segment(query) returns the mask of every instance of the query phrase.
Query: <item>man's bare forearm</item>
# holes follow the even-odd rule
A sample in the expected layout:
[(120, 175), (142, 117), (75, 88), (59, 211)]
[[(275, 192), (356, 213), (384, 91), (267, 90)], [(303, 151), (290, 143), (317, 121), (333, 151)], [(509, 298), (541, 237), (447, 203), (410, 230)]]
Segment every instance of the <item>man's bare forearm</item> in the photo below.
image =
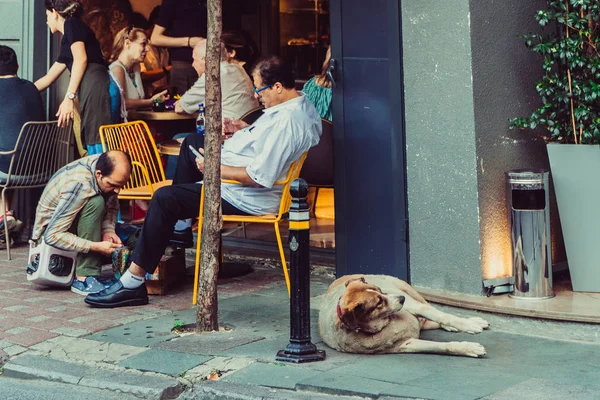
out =
[(226, 179), (239, 181), (245, 185), (257, 187), (263, 187), (258, 184), (253, 180), (251, 178), (248, 174), (245, 167), (234, 167), (223, 165), (221, 165), (221, 175), (222, 179)]

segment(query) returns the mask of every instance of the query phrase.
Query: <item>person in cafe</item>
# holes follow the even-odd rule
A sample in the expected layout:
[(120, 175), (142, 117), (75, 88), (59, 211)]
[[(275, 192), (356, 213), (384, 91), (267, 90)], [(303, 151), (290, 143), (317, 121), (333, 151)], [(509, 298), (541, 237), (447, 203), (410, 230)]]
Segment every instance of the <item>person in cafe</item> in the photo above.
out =
[(114, 81), (118, 84), (121, 98), (121, 119), (127, 122), (127, 110), (139, 108), (150, 108), (153, 102), (157, 99), (164, 101), (169, 100), (167, 89), (155, 94), (151, 97), (147, 98), (145, 93), (141, 75), (140, 66), (147, 54), (149, 44), (144, 30), (130, 26), (122, 29), (116, 34), (113, 45), (109, 68)]
[[(166, 48), (156, 46), (151, 41), (148, 46), (148, 51), (143, 63), (140, 65), (142, 74), (141, 74), (144, 85), (145, 92), (149, 94), (155, 94), (157, 89), (167, 86), (169, 72), (171, 68), (169, 61), (169, 53)], [(147, 21), (146, 36), (151, 38), (154, 27), (159, 16), (161, 7), (157, 5), (151, 12)], [(139, 26), (132, 23), (135, 27)]]
[(46, 75), (37, 80), (34, 85), (42, 92), (58, 79), (67, 68), (71, 73), (65, 97), (62, 101), (56, 115), (60, 126), (65, 125), (75, 114), (78, 100), (81, 115), (81, 133), (87, 147), (88, 155), (102, 153), (102, 147), (100, 143), (99, 126), (112, 123), (111, 113), (110, 82), (108, 70), (100, 45), (92, 30), (80, 19), (83, 13), (83, 6), (81, 0), (45, 0), (47, 23), (52, 34), (62, 34), (59, 57), (49, 70)]
[[(220, 67), (222, 102), (222, 113), (224, 118), (238, 119), (251, 110), (259, 106), (255, 97), (250, 78), (239, 64), (231, 62), (229, 55), (222, 46), (221, 51), (222, 59)], [(198, 111), (198, 105), (205, 102), (206, 92), (205, 65), (206, 46), (207, 42), (204, 38), (194, 47), (193, 56), (193, 66), (199, 77), (195, 84), (175, 103), (175, 112), (183, 114), (192, 114)], [(176, 228), (183, 241), (179, 243), (184, 247), (193, 247), (191, 227), (192, 219), (178, 222)], [(173, 177), (178, 157), (169, 156), (166, 173), (169, 179)], [(188, 133), (174, 135), (174, 139), (184, 138)]]
[(131, 171), (131, 159), (127, 153), (116, 150), (96, 155), (88, 156), (75, 161), (57, 171), (46, 186), (37, 207), (32, 239), (38, 243), (41, 239), (48, 245), (64, 250), (78, 252), (76, 277), (70, 290), (78, 294), (85, 295), (103, 290), (105, 286), (100, 277), (104, 256), (111, 256), (112, 252), (124, 246), (115, 232), (117, 214), (119, 207), (117, 195), (129, 179)]
[[(260, 215), (277, 212), (282, 193), (282, 186), (273, 186), (276, 181), (284, 179), (292, 163), (319, 142), (322, 129), (320, 117), (312, 104), (302, 93), (295, 90), (293, 70), (278, 57), (272, 56), (258, 62), (254, 68), (253, 75), (255, 96), (265, 105), (264, 114), (253, 124), (249, 126), (240, 121), (224, 121), (224, 132), (231, 137), (224, 142), (221, 152), (221, 178), (240, 181), (243, 185), (221, 184), (223, 214)], [(162, 187), (154, 194), (129, 267), (117, 283), (99, 293), (87, 295), (85, 302), (94, 307), (116, 307), (148, 304), (148, 298), (144, 280), (146, 272), (153, 273), (169, 242), (177, 219), (193, 218), (198, 216), (203, 176), (204, 159), (195, 157), (187, 145), (191, 145), (203, 153), (204, 137), (196, 134), (187, 136), (182, 145), (173, 186)]]
[(168, 47), (172, 64), (169, 79), (170, 85), (175, 86), (179, 93), (183, 93), (189, 89), (199, 77), (192, 65), (192, 48), (203, 38), (207, 37), (207, 11), (205, 2), (197, 0), (163, 0), (160, 10), (160, 14), (152, 32), (151, 41), (154, 46)]
[[(252, 109), (258, 107), (258, 102), (254, 95), (252, 87), (252, 82), (241, 65), (230, 62), (225, 48), (222, 43), (221, 53), (222, 59), (220, 65), (220, 71), (222, 98), (222, 114), (224, 118), (234, 119), (238, 119)], [(192, 87), (183, 94), (180, 100), (175, 103), (175, 112), (182, 113), (192, 114), (198, 111), (198, 104), (205, 103), (206, 89), (205, 64), (207, 40), (201, 39), (193, 50), (193, 67), (196, 71), (199, 77)]]
[[(23, 125), (29, 121), (45, 121), (45, 115), (41, 97), (38, 90), (32, 82), (19, 78), (17, 72), (19, 67), (16, 52), (8, 46), (0, 45), (0, 92), (10, 101), (5, 101), (0, 109), (0, 123), (2, 130), (0, 137), (0, 151), (9, 151), (13, 150)], [(11, 239), (5, 238), (4, 223), (6, 223), (10, 234), (22, 226), (21, 221), (16, 220), (10, 207), (10, 203), (12, 191), (9, 191), (4, 204), (0, 203), (6, 212), (6, 222), (0, 209), (0, 248), (6, 248), (6, 241)], [(0, 182), (6, 182), (12, 155), (0, 155)]]
[(331, 56), (331, 47), (330, 45), (327, 51), (325, 60), (322, 65), (322, 70), (320, 75), (311, 78), (305, 83), (302, 90), (315, 106), (321, 117), (330, 121), (332, 121), (332, 104), (333, 84), (327, 72), (328, 72)]

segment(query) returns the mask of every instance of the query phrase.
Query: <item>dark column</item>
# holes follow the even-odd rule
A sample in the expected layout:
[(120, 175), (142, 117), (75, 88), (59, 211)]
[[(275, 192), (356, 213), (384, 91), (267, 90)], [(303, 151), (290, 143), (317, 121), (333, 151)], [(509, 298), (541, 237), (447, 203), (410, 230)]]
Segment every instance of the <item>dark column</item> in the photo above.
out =
[(291, 293), (290, 304), (290, 341), (285, 350), (280, 350), (277, 354), (276, 360), (281, 361), (297, 363), (325, 360), (325, 351), (320, 350), (311, 342), (310, 327), (310, 284), (309, 253), (310, 223), (309, 208), (306, 199), (308, 192), (308, 184), (302, 179), (296, 179), (292, 184), (290, 190), (292, 197), (292, 202), (289, 213), (289, 232)]

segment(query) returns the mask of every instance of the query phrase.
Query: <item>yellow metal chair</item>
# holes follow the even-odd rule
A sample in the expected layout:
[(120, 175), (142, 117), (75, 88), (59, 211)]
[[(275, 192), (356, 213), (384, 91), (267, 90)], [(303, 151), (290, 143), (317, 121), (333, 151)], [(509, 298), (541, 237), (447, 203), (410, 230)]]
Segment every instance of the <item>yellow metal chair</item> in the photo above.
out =
[(172, 180), (166, 180), (162, 163), (154, 140), (147, 125), (144, 121), (135, 121), (126, 123), (100, 126), (100, 135), (103, 151), (114, 150), (121, 150), (126, 152), (130, 155), (132, 162), (132, 171), (130, 179), (120, 192), (118, 198), (124, 200), (151, 200), (153, 193), (161, 187), (171, 185)]
[[(278, 213), (259, 216), (223, 215), (223, 222), (254, 223), (266, 223), (273, 224), (275, 231), (285, 279), (288, 292), (290, 295), (290, 283), (284, 251), (279, 227), (279, 223), (284, 215), (288, 213), (291, 202), (290, 188), (292, 181), (299, 177), (300, 171), (308, 153), (303, 153), (299, 159), (292, 163), (285, 180), (276, 182), (273, 185), (283, 185), (283, 190)], [(198, 280), (199, 274), (202, 228), (204, 197), (204, 185), (202, 188), (198, 224), (198, 235), (196, 253), (195, 274), (193, 298), (193, 303), (195, 306), (198, 290)], [(222, 180), (221, 183), (239, 184), (243, 183), (233, 180)]]

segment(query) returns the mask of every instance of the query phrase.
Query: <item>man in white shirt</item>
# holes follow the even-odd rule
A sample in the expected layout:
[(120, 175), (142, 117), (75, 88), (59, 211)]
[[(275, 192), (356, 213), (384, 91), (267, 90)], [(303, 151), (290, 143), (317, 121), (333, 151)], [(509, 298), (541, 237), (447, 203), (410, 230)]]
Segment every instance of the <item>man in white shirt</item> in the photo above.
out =
[[(273, 187), (275, 182), (285, 177), (291, 164), (312, 147), (318, 144), (322, 130), (320, 117), (313, 105), (302, 93), (295, 90), (293, 72), (279, 57), (271, 56), (258, 62), (253, 71), (255, 97), (265, 105), (264, 114), (253, 124), (249, 126), (239, 121), (228, 121), (224, 124), (225, 132), (232, 135), (223, 145), (221, 156), (221, 178), (240, 181), (245, 185), (232, 185), (222, 184), (222, 214), (257, 215), (277, 212), (282, 187)], [(114, 307), (147, 304), (148, 298), (144, 283), (144, 275), (154, 271), (170, 239), (170, 235), (177, 220), (197, 217), (199, 210), (201, 184), (197, 183), (203, 180), (204, 160), (195, 157), (188, 147), (189, 144), (203, 152), (203, 135), (187, 136), (182, 145), (173, 185), (159, 189), (152, 198), (129, 269), (116, 284), (99, 293), (87, 296), (85, 303), (97, 307)]]
[[(227, 57), (227, 52), (222, 44), (221, 54), (223, 58), (220, 65), (221, 88), (222, 94), (222, 113), (224, 118), (233, 119), (238, 119), (251, 110), (259, 106), (254, 94), (251, 81), (244, 69), (239, 65), (228, 62)], [(207, 40), (203, 39), (194, 47), (193, 54), (193, 63), (192, 65), (198, 74), (199, 78), (190, 89), (183, 94), (180, 100), (175, 103), (175, 112), (182, 113), (192, 114), (198, 111), (198, 104), (205, 103), (206, 87), (205, 71), (206, 67), (205, 62)]]

